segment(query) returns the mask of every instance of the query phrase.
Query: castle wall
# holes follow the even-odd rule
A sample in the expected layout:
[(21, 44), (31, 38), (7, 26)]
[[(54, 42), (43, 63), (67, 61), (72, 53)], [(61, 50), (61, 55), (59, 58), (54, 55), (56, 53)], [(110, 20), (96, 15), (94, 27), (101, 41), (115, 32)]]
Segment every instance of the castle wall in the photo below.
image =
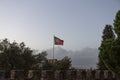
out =
[(0, 70), (0, 80), (118, 80), (118, 79), (113, 72), (106, 70), (95, 70), (87, 69), (89, 70), (83, 69), (78, 69), (76, 70), (54, 70), (56, 71), (50, 70), (27, 70), (29, 71), (21, 70), (9, 70), (11, 71)]

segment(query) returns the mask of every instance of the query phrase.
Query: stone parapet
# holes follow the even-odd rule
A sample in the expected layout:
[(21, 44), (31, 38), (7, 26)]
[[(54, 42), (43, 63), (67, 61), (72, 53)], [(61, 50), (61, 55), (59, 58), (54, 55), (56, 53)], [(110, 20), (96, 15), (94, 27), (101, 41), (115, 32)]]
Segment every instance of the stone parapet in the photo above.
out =
[(114, 73), (110, 71), (106, 70), (99, 70), (83, 69), (76, 69), (74, 70), (26, 70), (28, 71), (24, 70), (9, 70), (11, 71), (0, 70), (0, 80), (118, 80), (118, 79)]

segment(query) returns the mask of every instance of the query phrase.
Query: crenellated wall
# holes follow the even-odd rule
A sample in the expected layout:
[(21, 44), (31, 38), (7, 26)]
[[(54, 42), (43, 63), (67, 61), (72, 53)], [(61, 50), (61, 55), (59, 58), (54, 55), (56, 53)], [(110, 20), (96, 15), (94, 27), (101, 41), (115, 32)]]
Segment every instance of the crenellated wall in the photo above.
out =
[(76, 70), (54, 70), (56, 71), (50, 70), (26, 70), (28, 71), (22, 70), (12, 70), (10, 71), (0, 70), (0, 80), (118, 80), (118, 79), (113, 72), (106, 70), (95, 70), (87, 69), (89, 70), (82, 69), (78, 69)]

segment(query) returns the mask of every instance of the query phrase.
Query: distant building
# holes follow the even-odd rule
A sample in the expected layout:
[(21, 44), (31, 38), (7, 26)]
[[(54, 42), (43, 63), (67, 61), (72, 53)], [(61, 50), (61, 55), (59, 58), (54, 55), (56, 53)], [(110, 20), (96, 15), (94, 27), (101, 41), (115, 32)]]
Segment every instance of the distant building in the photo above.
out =
[(48, 59), (48, 63), (52, 64), (57, 62), (59, 60), (55, 59)]

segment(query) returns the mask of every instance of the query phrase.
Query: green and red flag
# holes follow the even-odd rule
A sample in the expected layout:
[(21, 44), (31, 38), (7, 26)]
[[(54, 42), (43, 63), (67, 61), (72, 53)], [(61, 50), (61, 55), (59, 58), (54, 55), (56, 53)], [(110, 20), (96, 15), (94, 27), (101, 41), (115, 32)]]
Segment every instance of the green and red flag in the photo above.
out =
[(64, 41), (65, 40), (62, 40), (59, 38), (55, 36), (54, 37), (54, 44), (57, 45), (63, 45)]

